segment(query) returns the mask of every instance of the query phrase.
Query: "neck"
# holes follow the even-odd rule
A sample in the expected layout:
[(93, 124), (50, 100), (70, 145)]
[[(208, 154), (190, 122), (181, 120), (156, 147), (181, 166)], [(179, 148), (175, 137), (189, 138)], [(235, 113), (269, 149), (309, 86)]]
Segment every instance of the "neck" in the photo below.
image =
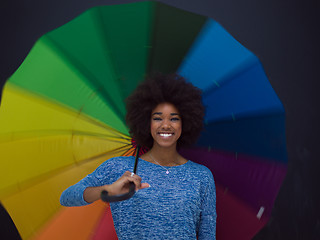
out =
[(153, 158), (149, 159), (149, 161), (154, 159), (160, 164), (164, 166), (172, 166), (182, 164), (180, 163), (181, 159), (181, 158), (175, 147), (173, 148), (162, 148), (155, 146), (154, 146), (149, 150), (148, 154), (150, 154)]

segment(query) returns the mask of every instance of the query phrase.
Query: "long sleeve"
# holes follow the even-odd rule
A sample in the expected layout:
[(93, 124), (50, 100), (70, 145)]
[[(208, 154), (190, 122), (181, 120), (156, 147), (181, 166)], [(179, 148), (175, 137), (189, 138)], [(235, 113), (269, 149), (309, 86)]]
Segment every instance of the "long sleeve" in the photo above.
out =
[(84, 200), (83, 195), (85, 189), (89, 187), (95, 187), (113, 183), (115, 181), (119, 178), (125, 170), (121, 166), (121, 161), (119, 161), (120, 157), (116, 158), (112, 158), (108, 160), (103, 163), (93, 172), (74, 185), (66, 189), (61, 195), (60, 200), (60, 204), (64, 206), (79, 206), (88, 205), (89, 203)]
[(214, 180), (212, 175), (211, 172), (210, 173), (205, 184), (206, 184), (205, 191), (203, 195), (201, 206), (201, 212), (198, 235), (198, 240), (215, 240), (216, 238), (216, 220), (217, 216), (216, 211), (216, 193)]
[(102, 185), (98, 178), (95, 177), (95, 172), (93, 172), (80, 181), (74, 185), (71, 186), (64, 191), (61, 195), (60, 199), (60, 203), (61, 205), (70, 207), (71, 206), (79, 206), (88, 205), (89, 203), (84, 200), (83, 195), (84, 191), (87, 187), (91, 187), (102, 186)]

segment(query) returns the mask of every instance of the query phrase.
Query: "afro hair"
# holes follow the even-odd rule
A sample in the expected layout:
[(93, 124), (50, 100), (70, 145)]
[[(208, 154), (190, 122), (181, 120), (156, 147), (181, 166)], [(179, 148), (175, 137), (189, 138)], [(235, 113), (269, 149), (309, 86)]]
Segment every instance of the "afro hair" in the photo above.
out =
[(136, 142), (139, 145), (150, 149), (153, 145), (153, 139), (150, 133), (150, 124), (151, 114), (158, 104), (167, 102), (173, 104), (179, 111), (182, 121), (182, 132), (177, 144), (178, 148), (191, 145), (196, 141), (203, 127), (204, 107), (202, 103), (201, 90), (189, 83), (182, 77), (176, 74), (171, 74), (167, 75), (161, 74), (157, 74), (148, 78), (138, 86), (134, 92), (128, 97), (126, 103), (127, 111), (126, 120), (129, 127), (129, 132)]

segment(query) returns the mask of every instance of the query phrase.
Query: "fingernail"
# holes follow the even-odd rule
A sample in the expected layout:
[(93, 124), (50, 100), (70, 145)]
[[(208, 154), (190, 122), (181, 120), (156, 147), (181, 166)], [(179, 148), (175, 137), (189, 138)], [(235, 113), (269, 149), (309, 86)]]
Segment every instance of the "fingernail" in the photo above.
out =
[(151, 187), (150, 183), (148, 187), (150, 188)]

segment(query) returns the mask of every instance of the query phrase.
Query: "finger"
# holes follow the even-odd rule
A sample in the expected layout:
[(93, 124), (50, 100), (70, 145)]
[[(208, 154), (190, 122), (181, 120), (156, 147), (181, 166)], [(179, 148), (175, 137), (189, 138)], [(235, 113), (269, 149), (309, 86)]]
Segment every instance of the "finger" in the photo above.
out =
[(136, 191), (140, 189), (141, 187), (141, 180), (134, 178), (133, 177), (133, 181), (136, 187)]
[(140, 189), (141, 187), (141, 177), (137, 175), (133, 175), (132, 178), (130, 175), (129, 180), (133, 182), (134, 182), (135, 186), (136, 186), (136, 190)]
[(142, 179), (141, 178), (139, 175), (133, 174), (135, 175), (130, 175), (132, 178), (137, 180), (141, 182)]
[(127, 171), (117, 180), (118, 184), (122, 185), (126, 183), (133, 182), (134, 182), (134, 178), (132, 177), (131, 176), (131, 172), (129, 171)]
[(130, 178), (131, 172), (129, 171), (127, 171), (124, 173), (123, 174), (118, 180), (122, 179), (123, 180), (128, 178), (129, 176)]
[(122, 180), (126, 182), (132, 182), (134, 183), (136, 187), (136, 191), (140, 189), (141, 189), (141, 177), (131, 172), (127, 171), (123, 174), (123, 176)]
[(140, 188), (141, 189), (147, 188), (151, 187), (151, 185), (147, 183), (141, 183)]

